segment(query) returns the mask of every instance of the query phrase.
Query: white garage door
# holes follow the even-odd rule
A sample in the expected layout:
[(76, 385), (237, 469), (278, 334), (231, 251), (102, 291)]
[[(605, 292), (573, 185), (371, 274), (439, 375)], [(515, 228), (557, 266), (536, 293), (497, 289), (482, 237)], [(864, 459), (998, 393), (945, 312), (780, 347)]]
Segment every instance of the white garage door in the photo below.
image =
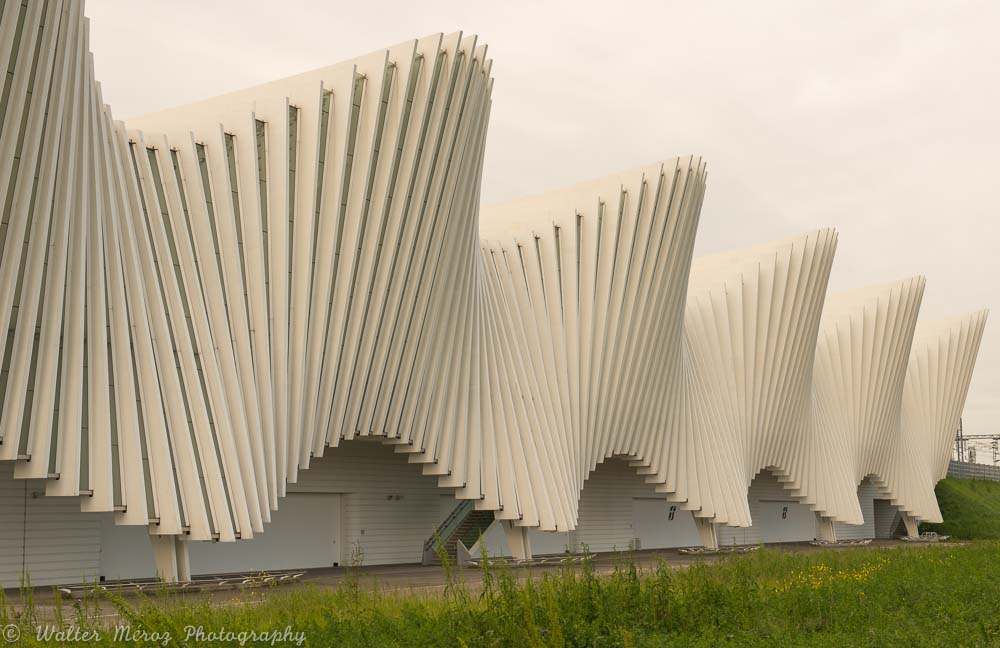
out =
[(251, 540), (241, 540), (233, 543), (190, 542), (190, 560), (192, 575), (326, 567), (340, 563), (340, 517), (341, 503), (339, 494), (321, 493), (290, 493), (279, 503), (280, 509), (272, 514), (272, 522), (265, 526), (265, 532), (257, 535)]
[(754, 525), (760, 527), (761, 541), (765, 543), (807, 541), (815, 540), (816, 534), (816, 520), (815, 513), (802, 503), (790, 499), (788, 500), (761, 500), (759, 504), (759, 519), (754, 521)]
[(699, 536), (691, 512), (680, 510), (678, 506), (660, 498), (634, 498), (632, 502), (632, 523), (636, 549), (648, 549), (700, 546)]
[(42, 482), (13, 480), (13, 465), (0, 465), (0, 587), (17, 588), (24, 573), (35, 586), (55, 584), (90, 582), (97, 578), (100, 562), (100, 520), (93, 514), (81, 512), (78, 498), (44, 497), (45, 486)]

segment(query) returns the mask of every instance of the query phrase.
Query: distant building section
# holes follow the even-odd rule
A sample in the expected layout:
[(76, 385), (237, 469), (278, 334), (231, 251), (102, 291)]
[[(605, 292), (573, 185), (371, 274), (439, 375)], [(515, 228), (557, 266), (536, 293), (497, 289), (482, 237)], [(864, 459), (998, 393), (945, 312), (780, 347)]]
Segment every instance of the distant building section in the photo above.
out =
[(988, 481), (1000, 482), (1000, 466), (970, 462), (963, 462), (951, 460), (948, 467), (947, 476), (952, 478), (983, 480)]

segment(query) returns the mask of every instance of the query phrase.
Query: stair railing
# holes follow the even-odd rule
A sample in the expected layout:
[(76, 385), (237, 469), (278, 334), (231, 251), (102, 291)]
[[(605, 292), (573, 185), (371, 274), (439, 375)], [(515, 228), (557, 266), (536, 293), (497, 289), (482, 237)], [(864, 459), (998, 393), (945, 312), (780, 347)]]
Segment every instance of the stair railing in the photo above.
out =
[(474, 500), (460, 500), (458, 504), (439, 526), (438, 526), (433, 534), (425, 541), (423, 549), (423, 560), (424, 564), (428, 564), (433, 559), (436, 554), (436, 545), (439, 539), (442, 544), (446, 543), (474, 509)]

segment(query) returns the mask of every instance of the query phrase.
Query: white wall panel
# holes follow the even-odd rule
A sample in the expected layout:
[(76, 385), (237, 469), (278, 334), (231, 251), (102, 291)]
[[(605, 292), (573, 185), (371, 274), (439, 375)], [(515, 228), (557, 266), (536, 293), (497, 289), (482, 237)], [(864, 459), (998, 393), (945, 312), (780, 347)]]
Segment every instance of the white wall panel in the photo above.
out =
[(42, 483), (33, 482), (34, 488), (29, 484), (30, 495), (27, 502), (26, 529), (26, 570), (30, 575), (32, 584), (39, 585), (73, 582), (93, 581), (98, 577), (100, 565), (100, 519), (81, 512), (78, 497), (45, 497)]
[(421, 562), (423, 545), (436, 529), (441, 513), (440, 491), (434, 478), (423, 475), (419, 465), (407, 462), (407, 455), (393, 452), (393, 447), (373, 441), (355, 440), (330, 449), (322, 459), (314, 459), (309, 470), (302, 472), (298, 483), (288, 485), (290, 493), (342, 493), (343, 563), (348, 564), (359, 546), (366, 565)]
[[(665, 495), (657, 493), (652, 485), (648, 484), (624, 461), (611, 459), (598, 466), (585, 483), (580, 502), (580, 520), (574, 536), (578, 546), (587, 545), (592, 552), (627, 551), (632, 547), (637, 533), (642, 539), (642, 549), (692, 546), (700, 544), (691, 514), (675, 503), (668, 502)], [(660, 520), (643, 520), (643, 524), (636, 528), (636, 506), (643, 515), (658, 515)], [(673, 521), (668, 519), (670, 506), (677, 506)]]
[(12, 466), (0, 464), (0, 587), (9, 588), (18, 586), (22, 572), (22, 563), (24, 555), (24, 505), (28, 483), (23, 481), (19, 482), (12, 480)]
[[(751, 545), (756, 545), (763, 542), (760, 527), (752, 524), (746, 527), (724, 526), (719, 526), (717, 529), (718, 544), (723, 547), (728, 546)], [(750, 504), (751, 516), (755, 519), (760, 518), (760, 505), (759, 501), (755, 499)]]
[(679, 510), (678, 505), (661, 498), (632, 498), (633, 512), (632, 528), (635, 539), (634, 544), (635, 549), (651, 549), (700, 546), (701, 542), (693, 517), (689, 511)]
[(234, 543), (191, 543), (189, 550), (190, 568), (193, 575), (331, 567), (341, 563), (341, 495), (328, 493), (290, 493), (279, 510), (273, 513), (271, 523), (251, 540)]
[(10, 466), (0, 466), (0, 587), (18, 587), (23, 572), (34, 586), (92, 581), (99, 577), (101, 544), (100, 519), (80, 512), (77, 498), (44, 497), (44, 483), (39, 481), (14, 481), (10, 479)]
[(878, 496), (879, 490), (871, 479), (866, 478), (858, 488), (857, 495), (864, 519), (864, 523), (859, 525), (846, 524), (835, 521), (836, 539), (841, 540), (847, 540), (871, 538), (875, 538), (875, 527), (874, 500)]
[(775, 500), (763, 499), (759, 500), (759, 511), (757, 522), (760, 527), (762, 543), (773, 543), (811, 541), (816, 538), (816, 515), (804, 505), (794, 499), (787, 498)]
[(574, 540), (575, 536), (575, 532), (548, 532), (535, 529), (529, 530), (529, 536), (532, 552), (534, 556), (555, 554), (560, 554), (565, 553), (568, 549), (571, 553), (576, 551), (576, 546)]
[(611, 459), (598, 466), (584, 483), (580, 501), (580, 516), (575, 537), (579, 547), (585, 547), (592, 552), (625, 551), (630, 550), (634, 535), (632, 527), (632, 498), (636, 495), (650, 495), (653, 491), (652, 487), (644, 485), (641, 480), (623, 461)]
[(115, 581), (135, 579), (149, 579), (156, 575), (148, 528), (144, 526), (128, 526), (116, 525), (112, 514), (99, 515), (101, 519), (101, 543), (100, 576), (104, 581)]
[[(236, 543), (190, 543), (189, 548), (191, 575), (217, 574), (309, 568), (330, 567), (340, 562), (341, 527), (339, 518), (341, 511), (340, 495), (327, 493), (297, 493), (289, 496), (280, 510), (273, 514), (271, 523), (264, 532), (247, 541)], [(101, 576), (108, 581), (152, 578), (156, 574), (151, 552), (143, 545), (149, 545), (148, 532), (144, 527), (115, 526), (112, 519), (105, 518), (102, 533)]]
[(798, 542), (815, 540), (817, 533), (815, 513), (798, 498), (794, 497), (772, 473), (763, 470), (752, 481), (748, 495), (753, 524), (748, 527), (719, 527), (718, 532), (720, 546), (739, 545), (749, 545), (774, 542)]

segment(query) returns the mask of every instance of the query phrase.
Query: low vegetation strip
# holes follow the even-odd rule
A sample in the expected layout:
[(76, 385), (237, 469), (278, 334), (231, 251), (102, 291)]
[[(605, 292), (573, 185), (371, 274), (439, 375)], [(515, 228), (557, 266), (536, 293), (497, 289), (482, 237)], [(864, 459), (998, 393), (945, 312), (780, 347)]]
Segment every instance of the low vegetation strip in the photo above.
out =
[[(91, 602), (76, 603), (57, 615), (64, 629), (91, 631), (89, 645), (121, 645), (121, 636), (130, 637), (129, 645), (163, 645), (163, 637), (180, 646), (196, 627), (216, 645), (286, 645), (297, 637), (303, 646), (396, 646), (882, 646), (898, 644), (956, 646), (1000, 644), (1000, 543), (983, 541), (962, 545), (938, 545), (907, 548), (835, 550), (798, 554), (763, 549), (753, 554), (674, 570), (665, 563), (644, 572), (623, 555), (612, 574), (596, 574), (590, 564), (522, 581), (508, 568), (490, 568), (482, 588), (464, 588), (459, 572), (453, 575), (445, 592), (428, 595), (393, 593), (361, 586), (351, 579), (335, 590), (306, 586), (240, 594), (228, 605), (174, 596), (155, 596), (137, 601), (113, 598), (128, 634), (110, 632), (106, 623), (87, 614)], [(6, 604), (0, 612), (0, 626), (17, 625), (21, 645), (63, 645), (58, 639), (38, 640), (35, 616), (29, 607), (16, 618)]]
[(948, 478), (938, 483), (936, 492), (944, 523), (935, 525), (921, 524), (921, 531), (931, 531), (951, 536), (956, 539), (1000, 539), (1000, 482), (964, 479)]

